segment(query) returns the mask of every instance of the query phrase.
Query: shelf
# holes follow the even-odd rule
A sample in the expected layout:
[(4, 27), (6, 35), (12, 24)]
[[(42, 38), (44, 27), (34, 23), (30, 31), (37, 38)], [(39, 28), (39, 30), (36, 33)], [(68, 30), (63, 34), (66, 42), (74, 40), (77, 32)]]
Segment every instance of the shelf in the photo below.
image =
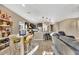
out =
[(0, 27), (10, 27), (10, 25), (0, 25)]
[(0, 40), (2, 40), (10, 37), (1, 37)]
[(10, 42), (11, 44), (10, 39), (6, 39), (9, 38), (9, 35), (11, 35), (12, 29), (11, 31), (13, 23), (11, 16), (9, 15), (8, 14), (6, 11), (1, 10), (0, 19), (0, 55), (4, 55), (8, 54), (9, 55), (11, 53), (10, 48)]
[(5, 42), (7, 43), (1, 43), (0, 46), (0, 51), (4, 49), (9, 46), (9, 42)]
[(1, 45), (0, 43), (0, 46), (6, 45), (4, 44), (6, 43), (2, 43)]
[(0, 18), (0, 20), (7, 22), (11, 22), (12, 24), (12, 21), (11, 20), (7, 20), (2, 18)]
[(0, 44), (0, 46), (10, 43), (8, 42)]
[(5, 42), (7, 43), (3, 43), (5, 44), (9, 44), (9, 42)]
[(10, 47), (9, 46), (1, 50), (0, 51), (0, 55), (4, 55), (8, 53), (9, 55), (10, 53), (10, 49), (9, 51)]

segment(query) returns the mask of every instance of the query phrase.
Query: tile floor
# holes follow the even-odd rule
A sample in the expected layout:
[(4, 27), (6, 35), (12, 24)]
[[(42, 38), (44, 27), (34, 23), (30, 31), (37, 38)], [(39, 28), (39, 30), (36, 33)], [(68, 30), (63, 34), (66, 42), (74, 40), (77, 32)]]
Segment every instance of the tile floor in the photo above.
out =
[(33, 55), (42, 55), (44, 51), (48, 52), (52, 52), (53, 53), (52, 45), (53, 47), (52, 42), (51, 40), (33, 40), (32, 45), (35, 45), (33, 44), (38, 45), (39, 45), (38, 49), (36, 51)]

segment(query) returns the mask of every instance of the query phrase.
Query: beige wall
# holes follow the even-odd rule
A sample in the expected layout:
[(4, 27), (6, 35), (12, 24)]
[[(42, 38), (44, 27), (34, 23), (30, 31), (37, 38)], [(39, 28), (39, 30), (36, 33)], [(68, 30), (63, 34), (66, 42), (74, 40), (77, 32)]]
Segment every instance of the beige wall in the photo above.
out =
[(59, 22), (55, 24), (54, 25), (54, 29), (53, 27), (54, 31), (58, 32), (56, 31), (63, 31), (68, 35), (72, 35), (76, 37), (77, 39), (79, 36), (79, 18), (69, 18), (71, 19), (66, 19), (63, 21)]
[(0, 5), (0, 10), (6, 11), (9, 15), (11, 15), (13, 21), (12, 32), (14, 34), (18, 34), (19, 30), (18, 32), (19, 28), (18, 30), (19, 26), (19, 21), (24, 22), (26, 22), (26, 20), (20, 16), (11, 11), (7, 8), (2, 5)]

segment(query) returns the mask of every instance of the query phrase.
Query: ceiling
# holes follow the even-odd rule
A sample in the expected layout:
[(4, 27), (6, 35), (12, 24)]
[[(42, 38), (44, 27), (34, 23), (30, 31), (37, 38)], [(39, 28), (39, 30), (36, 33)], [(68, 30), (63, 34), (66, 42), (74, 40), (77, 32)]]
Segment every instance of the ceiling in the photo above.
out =
[[(50, 20), (52, 23), (63, 20), (63, 19), (70, 18), (79, 17), (79, 5), (75, 4), (4, 4), (4, 6), (5, 6), (11, 10), (24, 18), (29, 21), (33, 23), (38, 23), (44, 21), (42, 20), (46, 20), (46, 18), (50, 19)], [(43, 16), (45, 19), (42, 19)]]

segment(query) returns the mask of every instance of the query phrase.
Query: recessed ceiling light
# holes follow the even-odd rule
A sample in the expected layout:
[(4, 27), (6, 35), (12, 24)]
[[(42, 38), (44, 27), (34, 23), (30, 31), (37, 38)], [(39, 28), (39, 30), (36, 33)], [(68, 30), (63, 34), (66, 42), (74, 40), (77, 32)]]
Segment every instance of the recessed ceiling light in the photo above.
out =
[(25, 4), (22, 4), (23, 7), (25, 7)]
[(29, 14), (32, 12), (27, 12)]
[(46, 19), (48, 19), (47, 16)]
[(44, 18), (43, 16), (42, 18)]

